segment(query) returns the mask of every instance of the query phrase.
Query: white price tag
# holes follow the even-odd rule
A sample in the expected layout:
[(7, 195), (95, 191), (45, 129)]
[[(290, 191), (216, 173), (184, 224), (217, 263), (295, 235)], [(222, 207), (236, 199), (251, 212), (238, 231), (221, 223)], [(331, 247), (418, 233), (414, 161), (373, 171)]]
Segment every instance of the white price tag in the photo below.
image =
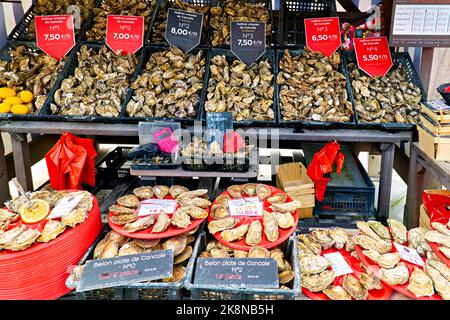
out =
[(395, 248), (396, 248), (398, 253), (401, 255), (401, 259), (417, 265), (420, 266), (424, 266), (424, 263), (422, 259), (415, 249), (401, 245), (397, 243), (394, 243)]
[(174, 213), (177, 206), (177, 202), (176, 200), (154, 199), (150, 199), (141, 202), (138, 209), (138, 216), (147, 216), (153, 214), (157, 214), (161, 213), (172, 214)]
[(262, 216), (262, 204), (257, 197), (250, 197), (248, 198), (244, 198), (232, 200), (229, 201), (229, 208), (230, 216)]
[(336, 275), (336, 276), (340, 276), (353, 273), (352, 269), (341, 254), (342, 253), (336, 252), (331, 253), (322, 255), (330, 262), (332, 268)]
[(49, 217), (49, 219), (53, 219), (60, 218), (70, 213), (79, 203), (83, 198), (85, 196), (81, 194), (77, 194), (79, 195), (69, 196), (65, 197), (58, 201), (57, 205), (54, 207)]

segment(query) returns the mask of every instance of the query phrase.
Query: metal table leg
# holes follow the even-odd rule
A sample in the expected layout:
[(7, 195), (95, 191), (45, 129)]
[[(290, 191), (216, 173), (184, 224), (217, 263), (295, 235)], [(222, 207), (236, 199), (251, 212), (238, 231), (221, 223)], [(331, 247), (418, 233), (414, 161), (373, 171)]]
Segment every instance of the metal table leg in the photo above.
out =
[(8, 175), (6, 161), (4, 145), (1, 135), (0, 136), (0, 203), (4, 202), (10, 198), (10, 194), (8, 180), (9, 180)]
[(378, 212), (379, 216), (386, 219), (389, 218), (390, 201), (392, 181), (392, 176), (394, 160), (395, 152), (395, 143), (381, 143), (380, 148), (382, 157), (381, 161), (380, 178), (379, 186), (378, 207)]
[(27, 140), (27, 134), (19, 134), (11, 133), (11, 138), (16, 177), (18, 181), (23, 187), (27, 191), (33, 191), (33, 184), (31, 168), (31, 163), (29, 146)]

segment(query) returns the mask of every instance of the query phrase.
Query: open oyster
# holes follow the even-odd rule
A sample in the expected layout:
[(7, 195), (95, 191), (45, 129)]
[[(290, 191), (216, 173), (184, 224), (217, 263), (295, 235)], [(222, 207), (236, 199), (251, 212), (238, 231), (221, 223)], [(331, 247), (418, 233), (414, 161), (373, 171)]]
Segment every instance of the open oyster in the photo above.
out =
[(418, 228), (414, 228), (409, 230), (408, 235), (408, 240), (409, 246), (415, 249), (420, 255), (425, 256), (427, 251), (431, 251), (432, 250), (428, 243), (427, 242), (424, 237), (427, 231), (425, 228), (419, 227)]
[(226, 241), (232, 242), (233, 241), (237, 241), (243, 239), (246, 234), (248, 230), (249, 225), (247, 224), (243, 224), (233, 229), (227, 230), (225, 230), (221, 232), (221, 237)]
[(216, 204), (218, 204), (222, 205), (226, 207), (228, 207), (228, 203), (230, 199), (230, 197), (228, 195), (224, 194), (220, 195), (216, 198)]
[(444, 278), (448, 281), (450, 281), (450, 268), (444, 263), (439, 260), (432, 260), (428, 259), (425, 264), (439, 271)]
[(138, 254), (144, 252), (144, 249), (138, 245), (133, 241), (130, 241), (121, 246), (118, 252), (118, 256), (123, 256), (127, 255)]
[(159, 233), (163, 232), (169, 227), (171, 220), (167, 214), (165, 213), (160, 213), (154, 226), (153, 227), (151, 232), (154, 233)]
[(409, 283), (407, 289), (411, 292), (417, 297), (427, 296), (431, 296), (434, 294), (434, 290), (432, 281), (425, 272), (420, 269), (415, 267), (410, 277)]
[(424, 236), (427, 241), (433, 242), (450, 248), (450, 236), (447, 236), (437, 231), (433, 230), (432, 231), (428, 231)]
[(317, 243), (311, 235), (307, 234), (301, 234), (297, 236), (297, 239), (307, 246), (307, 248), (311, 251), (316, 255), (320, 255), (322, 251), (322, 249), (321, 245)]
[(357, 227), (363, 235), (367, 236), (377, 241), (379, 241), (383, 240), (369, 225), (369, 224), (363, 221), (356, 221)]
[(200, 207), (199, 207), (192, 205), (187, 205), (189, 206), (185, 206), (178, 209), (179, 211), (183, 211), (185, 212), (194, 219), (203, 219), (207, 217), (208, 217), (208, 212)]
[(379, 279), (372, 274), (365, 273), (361, 273), (363, 274), (360, 274), (360, 281), (361, 283), (368, 291), (373, 290), (381, 290), (383, 287)]
[(286, 213), (284, 212), (289, 212), (291, 213), (300, 208), (301, 208), (301, 202), (296, 200), (294, 201), (283, 203), (274, 203), (271, 205), (271, 209), (277, 212)]
[(432, 222), (431, 225), (432, 227), (444, 235), (449, 236), (450, 236), (450, 229), (445, 225), (441, 223), (437, 222)]
[(308, 255), (303, 257), (299, 259), (300, 268), (302, 273), (305, 274), (314, 274), (319, 273), (327, 269), (330, 265), (329, 261), (325, 258), (321, 256), (312, 255)]
[(162, 243), (162, 248), (165, 250), (172, 249), (174, 252), (174, 256), (176, 256), (180, 254), (185, 250), (187, 243), (187, 237), (183, 235), (178, 235), (180, 236), (175, 236), (170, 238), (166, 240)]
[(135, 212), (131, 214), (112, 215), (110, 218), (110, 219), (114, 224), (119, 225), (124, 225), (128, 223), (136, 221), (138, 217), (136, 212), (135, 214)]
[(251, 248), (248, 253), (248, 258), (270, 258), (270, 253), (266, 248), (259, 246), (255, 246)]
[(136, 188), (133, 191), (134, 195), (135, 195), (141, 200), (146, 200), (152, 198), (153, 194), (153, 190), (152, 187), (148, 186), (144, 186)]
[(271, 196), (272, 192), (270, 188), (267, 185), (263, 184), (258, 184), (256, 187), (256, 193), (260, 201), (262, 201), (266, 199)]
[(117, 203), (123, 206), (130, 208), (137, 208), (139, 205), (140, 201), (138, 197), (134, 195), (126, 195), (117, 199)]
[(82, 209), (77, 207), (68, 214), (64, 216), (61, 218), (61, 222), (67, 226), (73, 227), (85, 221), (86, 217), (86, 211)]
[(354, 299), (359, 300), (366, 300), (368, 296), (368, 290), (363, 286), (359, 280), (352, 275), (348, 274), (344, 276), (343, 283), (343, 287)]
[(339, 250), (343, 248), (346, 244), (349, 238), (349, 237), (348, 233), (343, 230), (342, 228), (334, 227), (335, 228), (330, 228), (328, 232), (328, 236), (334, 241), (334, 247)]
[(242, 186), (242, 189), (245, 194), (251, 197), (254, 196), (256, 196), (256, 186), (258, 186), (254, 183), (247, 183)]
[(192, 256), (193, 248), (190, 246), (186, 246), (185, 248), (179, 255), (175, 256), (174, 261), (174, 265), (179, 264), (187, 260)]
[(330, 236), (329, 238), (329, 234), (327, 230), (319, 229), (315, 229), (317, 230), (313, 230), (310, 234), (314, 237), (315, 241), (321, 245), (323, 250), (326, 250), (330, 248), (334, 245), (334, 241)]
[(381, 254), (387, 253), (391, 251), (393, 245), (389, 242), (381, 240), (381, 241), (374, 240), (374, 239), (364, 235), (358, 235), (354, 237), (354, 241), (356, 245), (361, 246), (362, 248), (367, 250), (371, 249), (376, 251)]
[(41, 234), (38, 230), (31, 229), (27, 229), (15, 237), (10, 241), (2, 245), (3, 248), (8, 250), (15, 251), (20, 251), (25, 249), (31, 246)]
[(327, 288), (333, 283), (336, 276), (335, 275), (334, 271), (330, 270), (326, 270), (322, 272), (315, 274), (303, 274), (302, 272), (301, 279), (302, 288), (303, 287), (312, 292), (318, 292), (322, 291)]
[(314, 253), (303, 243), (299, 241), (297, 241), (297, 246), (299, 258), (306, 256), (314, 255)]
[(279, 193), (277, 194), (272, 196), (267, 199), (267, 203), (268, 202), (272, 204), (277, 203), (282, 203), (286, 202), (287, 198), (287, 195), (283, 193)]
[(216, 234), (214, 233), (219, 232), (230, 229), (234, 227), (238, 221), (235, 218), (231, 217), (228, 217), (224, 218), (212, 221), (208, 224), (208, 229), (211, 234)]
[(155, 216), (151, 215), (148, 216), (140, 218), (135, 221), (125, 224), (124, 229), (127, 232), (131, 233), (147, 229), (152, 225), (155, 223)]
[(178, 208), (173, 215), (171, 220), (171, 224), (179, 228), (183, 228), (182, 229), (186, 228), (191, 224), (191, 220), (189, 215), (187, 214), (185, 210), (182, 210), (182, 208)]
[(227, 189), (231, 197), (236, 198), (241, 198), (242, 196), (243, 190), (241, 185), (232, 185), (233, 186), (229, 186)]
[(281, 213), (275, 212), (277, 213), (273, 213), (276, 215), (276, 219), (279, 227), (283, 229), (286, 229), (295, 226), (295, 220), (291, 213), (287, 212), (285, 213)]
[(348, 292), (343, 288), (340, 286), (332, 286), (331, 288), (325, 289), (323, 291), (324, 294), (332, 300), (351, 300), (352, 298)]
[(404, 244), (407, 240), (407, 230), (405, 226), (400, 222), (396, 220), (392, 219), (387, 219), (390, 229), (390, 231), (393, 237), (393, 241), (400, 244)]
[(345, 246), (346, 247), (346, 251), (351, 252), (355, 250), (355, 246), (354, 237), (352, 236), (351, 238), (350, 236)]
[(387, 227), (386, 227), (381, 223), (382, 222), (370, 220), (372, 221), (368, 221), (367, 223), (379, 237), (386, 241), (390, 241), (391, 240), (391, 236)]
[(66, 227), (65, 224), (59, 221), (55, 220), (49, 220), (46, 224), (43, 230), (41, 235), (37, 239), (38, 242), (46, 242), (50, 241), (54, 239), (60, 234), (65, 231)]
[(395, 268), (389, 269), (381, 268), (379, 271), (379, 275), (383, 281), (387, 282), (391, 285), (401, 285), (406, 283), (409, 279), (409, 273), (408, 269), (404, 263), (400, 262)]
[(117, 205), (113, 205), (109, 207), (109, 211), (115, 215), (127, 215), (134, 214), (136, 210), (134, 209), (123, 206)]
[(173, 185), (169, 188), (169, 192), (171, 196), (175, 199), (182, 194), (189, 191), (189, 189), (183, 186), (179, 185)]
[(392, 253), (379, 254), (377, 251), (373, 250), (363, 250), (363, 254), (370, 258), (373, 261), (383, 268), (389, 269), (393, 268), (400, 262), (401, 258), (400, 254), (398, 252)]
[(447, 259), (450, 259), (450, 248), (446, 247), (440, 247), (439, 250)]
[(155, 195), (156, 195), (158, 199), (164, 199), (169, 193), (170, 188), (168, 186), (164, 185), (156, 185), (153, 187), (153, 191)]
[(211, 208), (211, 217), (213, 217), (215, 219), (221, 219), (226, 217), (230, 214), (229, 213), (225, 205), (215, 203)]
[(254, 246), (258, 245), (262, 240), (262, 226), (260, 221), (259, 220), (255, 220), (250, 223), (246, 237), (245, 241), (247, 245)]
[(433, 283), (434, 287), (441, 297), (445, 300), (450, 300), (450, 282), (445, 279), (438, 270), (437, 270), (429, 265), (425, 265), (424, 270), (426, 273), (431, 279)]
[(273, 242), (277, 241), (279, 237), (278, 221), (276, 216), (272, 213), (265, 211), (263, 214), (263, 218), (264, 232), (268, 241)]

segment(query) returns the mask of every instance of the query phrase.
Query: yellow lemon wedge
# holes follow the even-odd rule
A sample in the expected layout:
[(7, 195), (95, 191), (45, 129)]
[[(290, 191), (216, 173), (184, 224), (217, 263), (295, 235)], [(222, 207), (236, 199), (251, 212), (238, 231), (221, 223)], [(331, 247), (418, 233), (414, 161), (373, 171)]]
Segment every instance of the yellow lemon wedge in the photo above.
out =
[(40, 199), (33, 199), (23, 205), (20, 210), (20, 215), (23, 222), (31, 224), (32, 223), (36, 223), (43, 220), (47, 217), (50, 212), (50, 208), (49, 203), (45, 201)]

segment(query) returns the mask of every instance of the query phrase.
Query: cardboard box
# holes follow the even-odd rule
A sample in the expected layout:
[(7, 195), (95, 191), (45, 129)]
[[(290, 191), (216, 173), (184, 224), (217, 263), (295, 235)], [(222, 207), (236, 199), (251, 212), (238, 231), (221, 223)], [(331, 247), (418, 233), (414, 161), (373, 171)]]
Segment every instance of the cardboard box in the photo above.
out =
[(431, 158), (438, 161), (450, 161), (450, 136), (442, 136), (436, 135), (430, 132), (430, 131), (419, 125), (418, 124), (417, 128), (419, 135), (419, 145), (422, 150), (426, 154)]
[(429, 230), (431, 229), (430, 223), (430, 219), (428, 215), (424, 206), (422, 205), (420, 205), (420, 211), (419, 222), (419, 226)]

